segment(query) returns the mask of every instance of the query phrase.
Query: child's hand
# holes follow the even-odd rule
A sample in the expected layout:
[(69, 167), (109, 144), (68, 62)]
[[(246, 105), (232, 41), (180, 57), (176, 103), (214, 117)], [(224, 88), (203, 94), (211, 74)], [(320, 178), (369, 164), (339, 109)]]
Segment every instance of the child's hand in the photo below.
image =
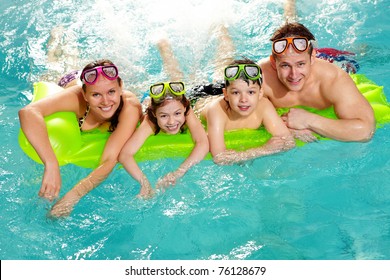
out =
[(175, 185), (178, 178), (182, 177), (180, 176), (178, 176), (177, 172), (171, 172), (167, 174), (164, 177), (159, 179), (157, 183), (156, 188), (163, 188)]
[(70, 191), (62, 198), (54, 204), (50, 211), (49, 216), (53, 218), (58, 218), (62, 217), (69, 216), (75, 204), (79, 201), (80, 197), (75, 193), (71, 191)]
[(298, 129), (290, 129), (290, 131), (294, 138), (295, 138), (307, 143), (312, 142), (314, 142), (318, 140), (315, 135), (313, 135), (312, 131), (308, 129), (296, 130)]
[(137, 197), (146, 199), (150, 198), (154, 195), (154, 191), (152, 187), (151, 186), (150, 182), (148, 181), (146, 177), (144, 177), (141, 182), (141, 188), (139, 194), (138, 193)]

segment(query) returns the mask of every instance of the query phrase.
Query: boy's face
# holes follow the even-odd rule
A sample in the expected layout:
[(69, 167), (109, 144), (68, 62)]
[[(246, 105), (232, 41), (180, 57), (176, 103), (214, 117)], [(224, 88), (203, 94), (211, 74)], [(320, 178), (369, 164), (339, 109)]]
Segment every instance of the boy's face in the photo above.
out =
[(241, 79), (238, 79), (229, 83), (231, 84), (223, 91), (225, 98), (229, 103), (230, 108), (235, 112), (241, 116), (247, 116), (251, 114), (256, 108), (260, 98), (263, 94), (259, 85), (255, 82), (251, 81), (247, 82)]

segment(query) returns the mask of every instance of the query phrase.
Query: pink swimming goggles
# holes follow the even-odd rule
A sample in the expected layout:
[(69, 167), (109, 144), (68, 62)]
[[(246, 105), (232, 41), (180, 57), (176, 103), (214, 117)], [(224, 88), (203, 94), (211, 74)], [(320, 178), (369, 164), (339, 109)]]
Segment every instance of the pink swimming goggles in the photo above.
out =
[(92, 85), (96, 83), (99, 74), (101, 74), (105, 77), (110, 80), (114, 80), (118, 78), (118, 70), (116, 66), (114, 65), (106, 65), (102, 66), (99, 66), (89, 69), (83, 71), (81, 75), (81, 80), (85, 83)]

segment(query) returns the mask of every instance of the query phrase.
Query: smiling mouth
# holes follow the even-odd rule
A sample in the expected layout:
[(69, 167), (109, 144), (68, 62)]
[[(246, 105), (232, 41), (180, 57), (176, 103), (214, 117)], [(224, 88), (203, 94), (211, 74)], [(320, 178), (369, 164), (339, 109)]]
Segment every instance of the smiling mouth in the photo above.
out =
[(249, 110), (250, 106), (238, 106), (241, 111), (245, 111)]
[(293, 85), (298, 85), (300, 83), (301, 79), (297, 79), (299, 80), (288, 80), (289, 83)]
[(112, 105), (110, 106), (100, 107), (100, 109), (104, 112), (109, 112), (112, 108), (113, 106)]
[(176, 125), (174, 125), (166, 126), (167, 133), (168, 132), (174, 132), (178, 130), (179, 126), (177, 123)]

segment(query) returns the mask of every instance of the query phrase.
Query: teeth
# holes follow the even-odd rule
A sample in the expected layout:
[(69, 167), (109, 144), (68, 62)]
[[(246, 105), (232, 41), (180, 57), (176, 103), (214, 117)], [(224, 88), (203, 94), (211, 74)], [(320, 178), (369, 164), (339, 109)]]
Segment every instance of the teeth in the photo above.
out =
[(101, 107), (101, 110), (106, 112), (110, 110), (112, 107), (113, 106), (108, 106), (110, 107)]
[(178, 125), (173, 125), (175, 126), (167, 126), (167, 130), (169, 131), (173, 131), (177, 129)]

